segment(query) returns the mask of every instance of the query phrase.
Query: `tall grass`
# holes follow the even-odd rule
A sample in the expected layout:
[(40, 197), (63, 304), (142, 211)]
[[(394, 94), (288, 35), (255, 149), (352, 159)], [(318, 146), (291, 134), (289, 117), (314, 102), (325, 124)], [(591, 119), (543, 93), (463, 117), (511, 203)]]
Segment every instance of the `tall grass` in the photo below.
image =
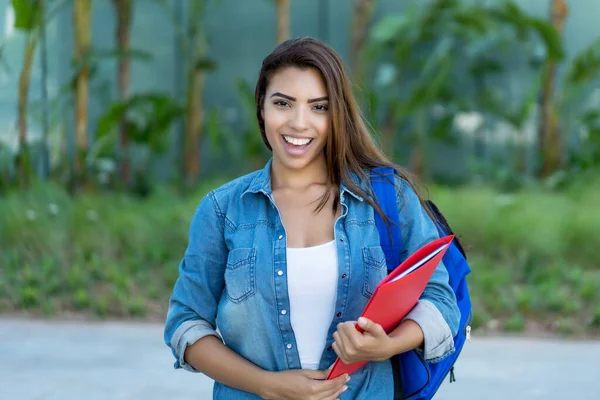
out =
[[(13, 193), (0, 201), (0, 311), (51, 315), (77, 313), (85, 316), (163, 318), (171, 290), (178, 273), (177, 268), (186, 245), (190, 220), (197, 205), (206, 192), (224, 180), (206, 183), (190, 196), (182, 197), (167, 188), (157, 189), (150, 197), (142, 199), (119, 193), (88, 193), (72, 198), (53, 184), (38, 184), (26, 192)], [(536, 187), (509, 194), (486, 187), (453, 188), (434, 186), (430, 188), (431, 196), (466, 245), (473, 274), (469, 278), (475, 311), (475, 327), (495, 326), (511, 331), (527, 329), (533, 320), (547, 329), (568, 333), (596, 332), (600, 326), (600, 258), (597, 253), (600, 248), (600, 179), (573, 183), (560, 192)]]
[(475, 326), (485, 326), (491, 321), (501, 321), (500, 327), (510, 330), (525, 330), (532, 321), (543, 329), (566, 333), (600, 333), (600, 191), (600, 178), (574, 181), (561, 191), (533, 187), (514, 193), (504, 193), (485, 187), (466, 187), (458, 188), (432, 187), (432, 197), (443, 211), (453, 229), (462, 239), (470, 256), (470, 264), (473, 271), (470, 280), (476, 317)]
[(101, 316), (159, 315), (164, 312), (166, 299), (177, 276), (177, 266), (186, 247), (189, 224), (194, 211), (202, 196), (217, 183), (209, 182), (193, 194), (183, 198), (166, 189), (160, 189), (147, 199), (141, 199), (118, 193), (89, 193), (71, 199), (62, 189), (49, 184), (38, 184), (26, 192), (16, 193), (0, 200), (0, 263), (0, 311), (29, 310), (34, 313), (54, 314), (67, 312), (92, 311)]
[(505, 194), (486, 188), (465, 187), (457, 189), (439, 188), (434, 189), (434, 198), (454, 229), (462, 236), (473, 251), (494, 257), (515, 258), (530, 257), (540, 263), (546, 263), (558, 260), (582, 264), (590, 268), (600, 267), (598, 252), (600, 248), (600, 185), (591, 185), (586, 192), (555, 192), (538, 189), (527, 189), (517, 193)]

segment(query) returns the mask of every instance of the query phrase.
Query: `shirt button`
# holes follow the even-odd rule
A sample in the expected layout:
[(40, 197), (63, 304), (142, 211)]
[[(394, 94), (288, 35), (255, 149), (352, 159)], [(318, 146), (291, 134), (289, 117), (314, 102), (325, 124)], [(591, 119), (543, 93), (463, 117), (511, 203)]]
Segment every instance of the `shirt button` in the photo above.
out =
[(336, 315), (338, 318), (342, 316), (342, 312), (337, 312)]
[(282, 310), (281, 313), (283, 315), (284, 315), (288, 312), (286, 310)]
[(344, 242), (344, 238), (340, 238), (340, 241), (343, 242)]
[(287, 349), (291, 349), (292, 348), (292, 344), (288, 344), (286, 345)]
[(341, 277), (345, 279), (347, 276), (346, 272), (345, 274), (344, 272)]
[(280, 276), (284, 275), (283, 274), (283, 272), (284, 271), (281, 270), (277, 271), (277, 274)]
[(278, 238), (279, 240), (283, 239), (283, 235), (280, 235)]

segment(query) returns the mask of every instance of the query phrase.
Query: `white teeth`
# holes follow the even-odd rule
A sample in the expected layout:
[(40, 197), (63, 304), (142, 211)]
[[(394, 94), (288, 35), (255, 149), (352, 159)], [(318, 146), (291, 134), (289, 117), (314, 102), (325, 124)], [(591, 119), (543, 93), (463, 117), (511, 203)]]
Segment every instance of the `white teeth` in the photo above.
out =
[(300, 146), (309, 144), (312, 140), (313, 139), (303, 139), (295, 138), (288, 136), (283, 136), (286, 142), (287, 142), (294, 145)]

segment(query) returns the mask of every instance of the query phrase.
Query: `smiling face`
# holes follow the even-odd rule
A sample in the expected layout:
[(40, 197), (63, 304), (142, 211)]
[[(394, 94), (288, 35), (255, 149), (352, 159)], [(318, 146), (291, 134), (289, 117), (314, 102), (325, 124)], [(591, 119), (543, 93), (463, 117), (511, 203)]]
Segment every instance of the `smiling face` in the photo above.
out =
[(270, 77), (264, 99), (262, 114), (267, 139), (273, 151), (273, 162), (278, 165), (293, 170), (301, 170), (313, 164), (325, 162), (324, 148), (330, 128), (330, 117), (328, 109), (328, 95), (325, 83), (318, 70), (311, 68), (302, 69), (295, 67), (287, 67), (276, 72)]

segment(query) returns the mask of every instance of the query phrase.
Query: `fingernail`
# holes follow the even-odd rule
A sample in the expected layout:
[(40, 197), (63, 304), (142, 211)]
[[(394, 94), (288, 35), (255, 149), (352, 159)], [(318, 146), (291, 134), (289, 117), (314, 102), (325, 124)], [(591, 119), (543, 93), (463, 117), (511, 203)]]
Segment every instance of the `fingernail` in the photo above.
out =
[(344, 386), (342, 392), (344, 392), (349, 388), (347, 386)]
[(346, 382), (350, 381), (350, 377), (348, 374), (346, 377)]

